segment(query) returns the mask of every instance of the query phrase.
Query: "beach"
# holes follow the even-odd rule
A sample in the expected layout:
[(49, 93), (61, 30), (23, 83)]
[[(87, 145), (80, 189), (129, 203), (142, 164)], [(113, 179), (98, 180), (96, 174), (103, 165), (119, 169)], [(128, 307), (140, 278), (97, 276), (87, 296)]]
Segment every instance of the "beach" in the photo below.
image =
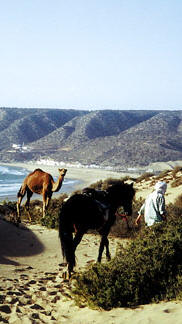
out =
[[(72, 192), (83, 189), (88, 186), (101, 180), (103, 181), (109, 178), (118, 179), (122, 179), (127, 176), (131, 177), (131, 179), (135, 179), (142, 174), (135, 172), (120, 172), (103, 169), (99, 168), (79, 167), (68, 166), (63, 166), (68, 169), (65, 178), (65, 179), (69, 179), (75, 182), (69, 187), (68, 195)], [(56, 182), (59, 173), (57, 168), (62, 168), (62, 166), (36, 164), (35, 162), (31, 162), (23, 163), (15, 162), (17, 163), (10, 163), (6, 164), (0, 163), (6, 166), (17, 167), (28, 170), (30, 172), (34, 171), (35, 169), (40, 168), (44, 171), (50, 173)], [(136, 199), (140, 198), (145, 199), (152, 190), (151, 186), (150, 181), (143, 181), (140, 185), (131, 180), (129, 180), (129, 183), (133, 182), (134, 186), (136, 190)], [(181, 186), (173, 188), (170, 183), (172, 179), (170, 177), (166, 180), (168, 183), (168, 189), (165, 197), (166, 199), (166, 203), (174, 203), (176, 197), (181, 194)], [(177, 165), (181, 165), (181, 161), (168, 161), (170, 162), (154, 163), (153, 165), (156, 169), (155, 171), (161, 172), (165, 170), (171, 170)], [(60, 196), (60, 194), (64, 192), (62, 187), (58, 192), (53, 193), (53, 198)], [(34, 194), (32, 198), (35, 199), (42, 199), (40, 195)], [(17, 199), (16, 195), (9, 197), (9, 200), (15, 200)]]
[[(64, 168), (67, 168), (67, 172), (65, 178), (73, 179), (74, 180), (78, 180), (78, 183), (75, 184), (74, 189), (74, 190), (78, 190), (88, 186), (100, 180), (104, 180), (108, 178), (110, 178), (119, 179), (124, 177), (127, 175), (131, 175), (130, 173), (118, 172), (99, 168), (75, 167), (72, 166), (70, 167), (65, 164)], [(31, 172), (35, 170), (36, 168), (40, 168), (44, 171), (50, 173), (54, 178), (58, 177), (58, 168), (62, 168), (61, 166), (49, 165), (45, 165), (37, 164), (33, 162), (22, 163), (16, 162), (18, 163), (8, 163), (9, 166), (19, 167), (24, 168), (30, 171)], [(138, 176), (138, 174), (136, 173), (132, 173), (133, 178)], [(8, 164), (3, 164), (6, 165)]]

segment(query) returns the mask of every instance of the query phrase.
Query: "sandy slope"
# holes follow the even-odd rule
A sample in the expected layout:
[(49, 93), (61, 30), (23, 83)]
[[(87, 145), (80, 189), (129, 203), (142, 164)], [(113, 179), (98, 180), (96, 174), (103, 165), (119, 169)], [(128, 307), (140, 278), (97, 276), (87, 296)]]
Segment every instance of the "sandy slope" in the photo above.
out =
[[(131, 309), (117, 308), (110, 311), (92, 310), (87, 307), (80, 308), (76, 306), (70, 294), (70, 288), (71, 284), (63, 282), (62, 277), (62, 273), (65, 268), (63, 262), (61, 255), (57, 230), (49, 230), (38, 225), (22, 225), (18, 228), (11, 224), (0, 219), (0, 283), (0, 322), (15, 323), (68, 323), (79, 324), (102, 323), (107, 322), (108, 324), (119, 323), (125, 324), (130, 323), (166, 323), (182, 323), (182, 303), (171, 302), (141, 306), (135, 309)], [(95, 262), (98, 251), (99, 237), (95, 235), (90, 235), (86, 234), (83, 239), (77, 250), (77, 266), (76, 270), (79, 271), (91, 263)], [(111, 238), (110, 243), (112, 257), (116, 251), (117, 241)]]

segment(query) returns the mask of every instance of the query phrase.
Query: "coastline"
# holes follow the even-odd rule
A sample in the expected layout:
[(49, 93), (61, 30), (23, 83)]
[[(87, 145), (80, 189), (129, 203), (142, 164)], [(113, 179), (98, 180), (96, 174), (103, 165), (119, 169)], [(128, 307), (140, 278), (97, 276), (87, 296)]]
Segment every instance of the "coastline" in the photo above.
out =
[[(67, 167), (67, 172), (66, 177), (73, 180), (78, 180), (78, 183), (75, 183), (74, 190), (78, 190), (90, 185), (96, 182), (101, 180), (105, 180), (109, 178), (119, 179), (131, 174), (129, 173), (125, 173), (101, 169), (88, 168), (68, 167), (65, 166), (66, 169)], [(43, 165), (28, 162), (26, 163), (13, 162), (11, 163), (0, 163), (3, 165), (7, 165), (11, 166), (24, 168), (30, 171), (31, 172), (35, 170), (36, 168), (40, 168), (46, 172), (50, 173), (54, 177), (58, 176), (58, 168), (61, 168), (61, 166)], [(138, 174), (132, 174), (133, 178), (138, 176)]]
[[(113, 171), (99, 168), (79, 167), (68, 166), (65, 164), (64, 168), (67, 168), (67, 173), (65, 179), (74, 181), (67, 190), (63, 190), (63, 188), (58, 192), (54, 193), (53, 197), (57, 198), (63, 193), (69, 194), (75, 192), (73, 191), (81, 190), (86, 187), (101, 180), (103, 181), (109, 178), (117, 179), (121, 179), (127, 176), (134, 178), (140, 177), (141, 173), (125, 172)], [(41, 164), (33, 162), (12, 162), (8, 163), (1, 163), (2, 166), (18, 167), (21, 168), (26, 169), (28, 173), (33, 171), (38, 168), (40, 168), (46, 172), (50, 173), (56, 181), (58, 174), (58, 168), (62, 168), (62, 165), (49, 165)], [(152, 190), (150, 180), (143, 182), (140, 184), (135, 183), (136, 195), (135, 194), (136, 199), (145, 199)], [(181, 194), (181, 186), (173, 188), (169, 180), (167, 180), (168, 184), (168, 187), (166, 195), (166, 203), (174, 203), (176, 197)], [(8, 200), (9, 201), (16, 201), (18, 196), (14, 195), (5, 195), (0, 197), (0, 202)], [(34, 194), (33, 200), (34, 199), (42, 200), (42, 196)], [(166, 167), (163, 169), (170, 170), (169, 163), (164, 163)], [(172, 170), (175, 165), (181, 165), (180, 161), (176, 161), (171, 169)], [(157, 169), (160, 170), (159, 164)]]

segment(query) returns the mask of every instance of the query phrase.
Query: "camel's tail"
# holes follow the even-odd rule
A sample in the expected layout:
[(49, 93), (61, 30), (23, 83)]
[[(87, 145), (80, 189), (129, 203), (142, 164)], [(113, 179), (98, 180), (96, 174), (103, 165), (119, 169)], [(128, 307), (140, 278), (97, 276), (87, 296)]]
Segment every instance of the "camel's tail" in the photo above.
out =
[(66, 203), (63, 205), (59, 215), (59, 234), (61, 245), (62, 253), (64, 260), (65, 258), (68, 265), (68, 267), (72, 270), (75, 265), (75, 254), (73, 242), (72, 227), (71, 221), (69, 217), (70, 215), (66, 211)]
[(22, 186), (21, 186), (17, 194), (17, 198), (25, 196), (24, 195), (24, 193), (22, 189)]

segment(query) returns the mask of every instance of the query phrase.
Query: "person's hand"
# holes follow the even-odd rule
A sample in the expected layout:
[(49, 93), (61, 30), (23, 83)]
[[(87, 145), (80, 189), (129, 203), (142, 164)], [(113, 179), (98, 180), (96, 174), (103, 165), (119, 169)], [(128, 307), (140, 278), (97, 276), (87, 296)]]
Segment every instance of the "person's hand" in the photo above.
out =
[(166, 214), (163, 214), (162, 217), (163, 221), (167, 221), (167, 219)]
[(135, 225), (138, 226), (141, 220), (141, 215), (139, 215), (135, 221)]

